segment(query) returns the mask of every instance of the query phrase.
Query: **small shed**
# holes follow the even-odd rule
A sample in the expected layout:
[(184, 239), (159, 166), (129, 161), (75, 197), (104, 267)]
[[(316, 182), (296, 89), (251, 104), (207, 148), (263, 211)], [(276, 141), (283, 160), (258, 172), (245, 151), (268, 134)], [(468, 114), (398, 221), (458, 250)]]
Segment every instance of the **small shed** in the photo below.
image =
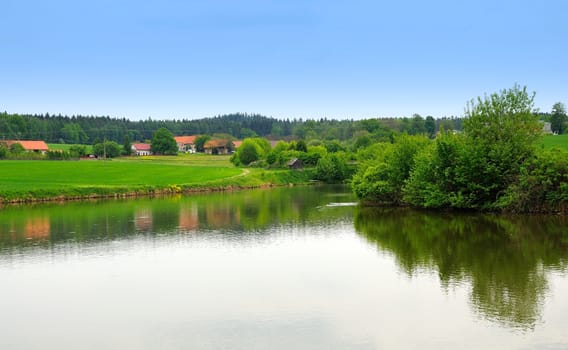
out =
[(303, 165), (301, 159), (296, 158), (292, 158), (287, 164), (290, 169), (302, 169), (303, 167)]

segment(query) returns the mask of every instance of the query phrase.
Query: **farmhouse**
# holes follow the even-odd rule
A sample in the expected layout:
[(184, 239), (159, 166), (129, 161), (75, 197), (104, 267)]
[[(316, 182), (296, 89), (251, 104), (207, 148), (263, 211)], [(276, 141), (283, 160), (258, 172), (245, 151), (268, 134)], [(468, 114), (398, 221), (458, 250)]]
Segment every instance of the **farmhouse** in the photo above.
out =
[(232, 151), (234, 147), (232, 142), (228, 140), (220, 139), (216, 139), (214, 140), (209, 140), (209, 141), (205, 143), (204, 148), (205, 153), (210, 154), (228, 154)]
[(178, 151), (181, 152), (185, 152), (194, 153), (196, 150), (195, 145), (195, 141), (196, 137), (197, 136), (194, 135), (190, 136), (178, 136), (174, 137), (175, 140), (178, 147)]
[(32, 152), (44, 154), (48, 151), (48, 147), (46, 143), (44, 141), (32, 140), (23, 141), (21, 140), (6, 140), (8, 141), (4, 141), (1, 143), (5, 143), (8, 148), (9, 148), (14, 144), (18, 143), (23, 147), (25, 151), (30, 152)]
[(150, 144), (140, 143), (133, 143), (131, 147), (132, 151), (135, 155), (140, 156), (150, 155), (152, 154), (151, 150), (151, 146)]

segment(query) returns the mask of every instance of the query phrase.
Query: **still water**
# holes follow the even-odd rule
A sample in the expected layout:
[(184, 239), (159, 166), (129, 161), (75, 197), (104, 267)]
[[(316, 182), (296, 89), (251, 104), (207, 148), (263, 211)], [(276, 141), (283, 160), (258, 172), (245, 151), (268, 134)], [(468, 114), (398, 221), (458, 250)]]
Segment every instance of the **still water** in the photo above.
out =
[(485, 215), (428, 213), (402, 209), (359, 208), (347, 188), (322, 186), (285, 188), (157, 199), (87, 202), (0, 208), (0, 349), (568, 349), (568, 219), (561, 217), (509, 217)]

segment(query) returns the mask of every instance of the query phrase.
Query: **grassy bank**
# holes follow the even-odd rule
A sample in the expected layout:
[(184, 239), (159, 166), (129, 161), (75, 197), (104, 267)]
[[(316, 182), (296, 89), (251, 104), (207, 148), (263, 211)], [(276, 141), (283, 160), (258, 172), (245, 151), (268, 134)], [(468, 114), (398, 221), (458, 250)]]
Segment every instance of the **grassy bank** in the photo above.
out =
[(132, 196), (230, 189), (304, 183), (308, 182), (311, 176), (310, 171), (296, 172), (285, 170), (266, 171), (257, 169), (241, 169), (233, 167), (226, 157), (216, 157), (195, 155), (178, 157), (142, 157), (118, 159), (110, 161), (0, 161), (0, 202), (23, 202), (30, 201), (76, 199), (103, 197)]

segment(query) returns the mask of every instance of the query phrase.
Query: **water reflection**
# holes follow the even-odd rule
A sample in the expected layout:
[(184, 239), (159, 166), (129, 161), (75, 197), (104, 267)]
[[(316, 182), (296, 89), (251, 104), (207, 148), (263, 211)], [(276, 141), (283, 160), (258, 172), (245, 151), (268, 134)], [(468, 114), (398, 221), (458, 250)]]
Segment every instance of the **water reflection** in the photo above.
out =
[(550, 271), (565, 270), (568, 263), (568, 219), (564, 217), (519, 217), (511, 218), (487, 215), (465, 215), (416, 212), (411, 210), (395, 210), (367, 208), (358, 210), (355, 220), (355, 225), (358, 232), (382, 251), (392, 253), (401, 271), (410, 277), (425, 270), (436, 272), (444, 289), (460, 284), (470, 285), (470, 300), (474, 310), (483, 317), (509, 327), (532, 329), (540, 321), (542, 306), (549, 288), (547, 275)]
[[(218, 193), (190, 196), (183, 196), (155, 199), (104, 201), (5, 207), (0, 210), (0, 254), (5, 254), (16, 247), (20, 248), (52, 245), (64, 242), (93, 242), (120, 239), (142, 234), (156, 235), (167, 234), (206, 234), (210, 231), (241, 234), (279, 225), (301, 225), (330, 222), (336, 222), (352, 216), (352, 208), (331, 208), (327, 210), (313, 210), (326, 207), (329, 203), (338, 201), (337, 191), (345, 193), (345, 188), (323, 187), (309, 187), (281, 188), (269, 190), (257, 190), (232, 193)], [(353, 201), (351, 194), (341, 197), (346, 201)]]

